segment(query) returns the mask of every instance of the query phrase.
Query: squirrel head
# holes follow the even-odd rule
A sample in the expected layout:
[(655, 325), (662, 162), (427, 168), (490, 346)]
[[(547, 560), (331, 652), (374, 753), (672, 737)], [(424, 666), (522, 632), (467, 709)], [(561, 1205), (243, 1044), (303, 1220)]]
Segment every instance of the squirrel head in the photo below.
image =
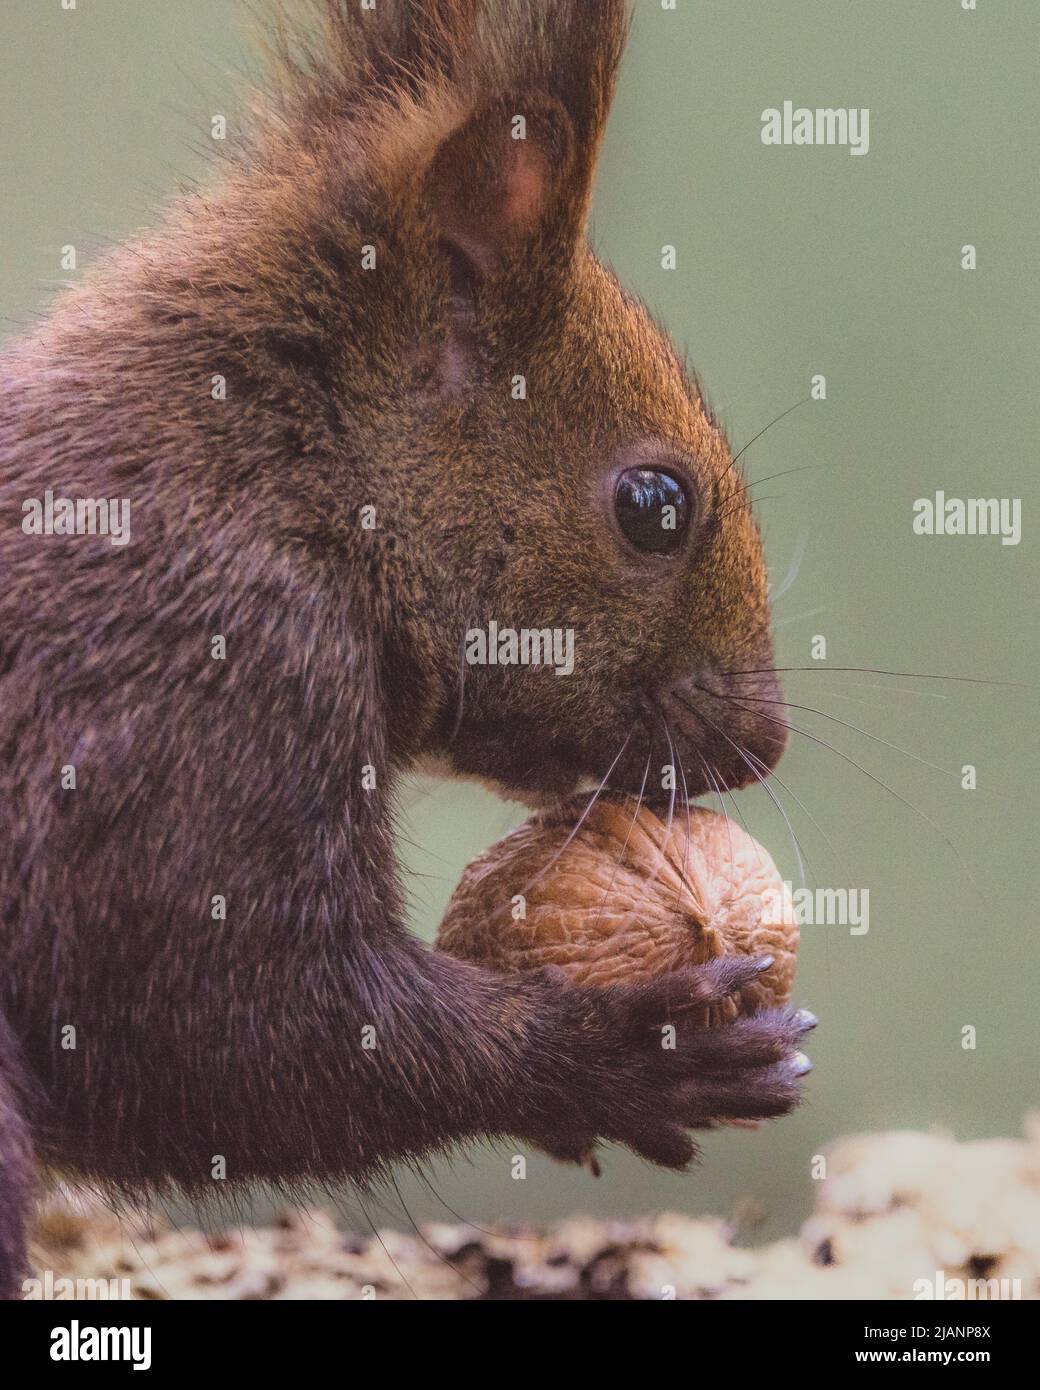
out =
[(773, 767), (785, 744), (772, 656), (766, 574), (758, 532), (725, 436), (663, 330), (594, 254), (585, 236), (593, 173), (626, 33), (623, 0), (500, 0), (381, 1), (370, 13), (338, 0), (320, 0), (320, 36), (278, 35), (281, 70), (254, 155), (231, 176), (238, 208), (252, 200), (263, 214), (236, 217), (236, 255), (254, 266), (254, 288), (270, 297), (263, 332), (251, 327), (250, 345), (292, 381), (266, 397), (264, 408), (309, 413), (307, 459), (278, 484), (294, 493), (293, 535), (312, 529), (333, 542), (376, 597), (366, 607), (378, 629), (393, 748), (401, 763), (425, 756), (533, 802), (591, 780), (658, 797), (662, 767), (675, 766), (678, 795), (746, 784)]

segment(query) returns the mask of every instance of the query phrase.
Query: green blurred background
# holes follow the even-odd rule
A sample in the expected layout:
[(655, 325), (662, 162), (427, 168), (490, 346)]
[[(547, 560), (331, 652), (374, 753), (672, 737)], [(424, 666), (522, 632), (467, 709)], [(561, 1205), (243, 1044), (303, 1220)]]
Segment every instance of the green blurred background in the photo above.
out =
[[(805, 405), (758, 440), (744, 458), (752, 478), (812, 465), (756, 490), (775, 586), (801, 553), (798, 576), (776, 606), (779, 665), (810, 666), (812, 637), (826, 636), (828, 664), (1037, 682), (1036, 440), (1038, 435), (1037, 108), (1040, 7), (1032, 0), (981, 0), (974, 14), (955, 0), (876, 0), (859, 6), (823, 0), (678, 0), (675, 12), (636, 0), (634, 30), (600, 172), (593, 227), (597, 248), (674, 332), (739, 447), (826, 374), (827, 401)], [(609, 1155), (600, 1181), (532, 1155), (525, 1182), (511, 1179), (508, 1152), (434, 1165), (432, 1183), (451, 1208), (477, 1223), (508, 1216), (544, 1220), (579, 1210), (614, 1216), (658, 1209), (729, 1212), (748, 1196), (767, 1214), (759, 1236), (793, 1231), (812, 1203), (810, 1160), (831, 1138), (854, 1130), (941, 1125), (963, 1137), (1018, 1132), (1023, 1111), (1039, 1102), (1036, 691), (814, 671), (789, 676), (787, 698), (831, 716), (795, 711), (797, 722), (865, 769), (796, 734), (776, 788), (806, 854), (808, 885), (870, 889), (870, 933), (859, 937), (840, 927), (805, 928), (796, 997), (822, 1018), (811, 1048), (816, 1066), (801, 1113), (760, 1131), (707, 1136), (702, 1166), (685, 1177), (658, 1174), (622, 1152)], [(233, 113), (247, 25), (233, 0), (81, 0), (4, 0), (0, 25), (2, 167), (0, 305), (5, 336), (30, 325), (63, 279), (61, 246), (75, 244), (82, 267), (100, 247), (143, 226), (181, 182), (204, 173), (211, 115)], [(524, 815), (470, 786), (428, 783), (411, 790), (403, 846), (416, 930), (429, 937), (464, 864)], [(843, 148), (767, 148), (759, 141), (762, 109), (794, 104), (870, 108), (870, 154), (854, 158)], [(1014, 548), (993, 537), (914, 537), (911, 503), (940, 489), (952, 496), (1021, 497), (1024, 539)], [(797, 885), (797, 861), (785, 823), (759, 791), (738, 794), (744, 817)], [(417, 1219), (448, 1215), (423, 1182), (402, 1173), (400, 1191)], [(407, 1224), (395, 1199), (371, 1208), (377, 1222)], [(978, 270), (959, 268), (963, 244), (978, 246)], [(979, 790), (961, 791), (959, 770), (976, 765)], [(662, 245), (677, 247), (678, 269), (660, 269)], [(963, 1026), (978, 1028), (977, 1050), (961, 1049)], [(900, 754), (835, 719), (908, 750)]]

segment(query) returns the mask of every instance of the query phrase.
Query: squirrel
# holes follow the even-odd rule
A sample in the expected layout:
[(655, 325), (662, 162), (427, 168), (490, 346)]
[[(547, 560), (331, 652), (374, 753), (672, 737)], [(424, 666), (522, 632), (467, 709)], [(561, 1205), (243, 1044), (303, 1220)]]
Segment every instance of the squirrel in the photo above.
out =
[[(784, 1114), (796, 1105), (807, 1063), (798, 1048), (812, 1016), (780, 1008), (710, 1029), (683, 1022), (688, 1012), (744, 986), (764, 962), (742, 957), (606, 990), (583, 989), (550, 972), (501, 976), (434, 951), (408, 933), (394, 844), (395, 797), (404, 772), (428, 764), (538, 806), (591, 783), (642, 796), (662, 765), (679, 765), (687, 797), (767, 776), (784, 749), (760, 536), (724, 433), (664, 332), (592, 251), (586, 232), (593, 173), (628, 28), (622, 0), (435, 0), (311, 0), (312, 23), (274, 22), (250, 131), (211, 185), (180, 197), (156, 230), (104, 255), (37, 328), (0, 352), (0, 738), (0, 1294), (16, 1297), (26, 1262), (26, 1225), (40, 1165), (78, 1173), (116, 1193), (212, 1193), (217, 1159), (229, 1184), (379, 1181), (389, 1166), (483, 1137), (525, 1140), (576, 1162), (598, 1141), (680, 1171), (697, 1155), (690, 1130)], [(465, 663), (464, 633), (489, 622), (574, 632), (574, 670), (563, 679), (546, 665)], [(129, 500), (129, 543), (91, 534), (41, 535), (22, 519), (44, 494)]]

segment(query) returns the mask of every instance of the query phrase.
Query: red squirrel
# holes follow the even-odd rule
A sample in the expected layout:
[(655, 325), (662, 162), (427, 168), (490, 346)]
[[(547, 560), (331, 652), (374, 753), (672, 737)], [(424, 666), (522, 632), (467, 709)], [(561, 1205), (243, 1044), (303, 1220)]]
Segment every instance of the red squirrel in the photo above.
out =
[[(430, 950), (408, 934), (394, 843), (395, 794), (403, 772), (426, 761), (536, 806), (591, 782), (644, 795), (675, 765), (688, 797), (766, 776), (782, 752), (763, 551), (724, 433), (660, 327), (592, 252), (585, 233), (592, 178), (627, 28), (623, 0), (314, 1), (315, 26), (272, 26), (271, 70), (246, 137), (210, 186), (180, 199), (157, 230), (104, 256), (39, 326), (0, 353), (0, 562), (0, 1293), (14, 1297), (26, 1262), (25, 1225), (38, 1164), (80, 1173), (114, 1191), (211, 1193), (218, 1163), (227, 1183), (378, 1180), (388, 1166), (481, 1136), (527, 1138), (566, 1160), (608, 1140), (675, 1170), (695, 1157), (692, 1129), (783, 1114), (798, 1102), (810, 1014), (778, 1009), (714, 1029), (694, 1026), (686, 1012), (746, 984), (763, 961), (731, 960), (612, 990), (583, 990), (551, 974), (501, 977)], [(466, 662), (465, 633), (489, 624), (572, 633), (574, 668)], [(129, 534), (77, 533), (84, 499), (107, 499)], [(675, 1049), (661, 1046), (664, 1023), (678, 1025)]]

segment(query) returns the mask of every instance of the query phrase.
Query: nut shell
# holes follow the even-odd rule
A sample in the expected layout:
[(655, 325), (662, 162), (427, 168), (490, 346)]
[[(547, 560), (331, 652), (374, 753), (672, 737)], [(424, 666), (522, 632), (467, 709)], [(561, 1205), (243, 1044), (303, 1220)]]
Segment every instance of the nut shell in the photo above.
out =
[(507, 973), (556, 966), (578, 983), (599, 987), (665, 973), (733, 952), (773, 955), (775, 963), (737, 996), (705, 1010), (703, 1022), (715, 1024), (756, 1009), (787, 1002), (792, 984), (799, 933), (791, 898), (770, 855), (748, 833), (725, 817), (698, 806), (676, 811), (669, 828), (648, 808), (629, 800), (600, 797), (575, 830), (587, 802), (577, 797), (532, 818), (467, 866), (441, 923), (436, 946), (444, 951)]

